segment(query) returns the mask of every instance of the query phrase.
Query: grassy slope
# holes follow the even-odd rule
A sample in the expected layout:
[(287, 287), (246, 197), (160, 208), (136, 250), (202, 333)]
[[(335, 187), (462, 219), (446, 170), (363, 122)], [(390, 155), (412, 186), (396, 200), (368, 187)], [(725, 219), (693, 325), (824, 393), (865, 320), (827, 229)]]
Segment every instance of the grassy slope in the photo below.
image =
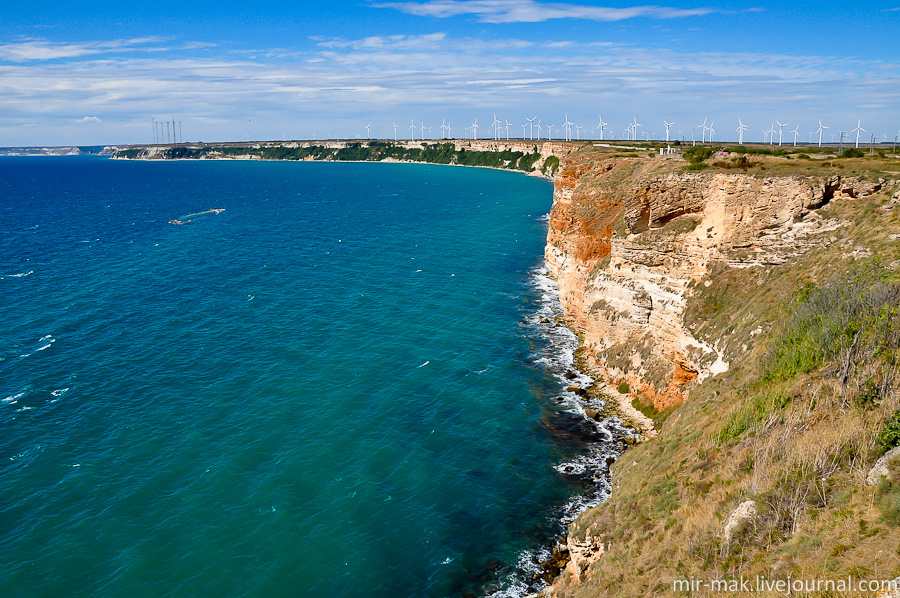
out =
[[(900, 210), (881, 210), (890, 197), (883, 192), (865, 199), (832, 201), (822, 215), (849, 220), (851, 226), (823, 235), (834, 240), (790, 263), (763, 269), (734, 269), (719, 265), (705, 283), (696, 285), (688, 306), (687, 323), (700, 339), (726, 345), (732, 370), (692, 388), (689, 400), (665, 421), (657, 439), (628, 451), (614, 466), (614, 495), (608, 502), (582, 515), (573, 527), (574, 537), (602, 536), (608, 550), (590, 569), (581, 585), (563, 581), (560, 597), (670, 595), (674, 578), (754, 577), (833, 578), (851, 575), (864, 578), (892, 578), (900, 573), (900, 530), (883, 509), (885, 488), (879, 493), (865, 484), (865, 475), (879, 455), (876, 439), (885, 419), (900, 407), (896, 393), (888, 393), (873, 406), (856, 400), (871, 370), (860, 364), (844, 389), (833, 373), (835, 359), (827, 356), (808, 370), (796, 372), (772, 358), (785, 340), (792, 315), (808, 296), (809, 282), (821, 285), (836, 274), (866, 267), (849, 253), (863, 246), (887, 263), (900, 259), (900, 244), (887, 236), (900, 231)], [(821, 174), (838, 171), (843, 175), (890, 178), (900, 167), (898, 160), (847, 159), (828, 162), (755, 157), (754, 174)], [(744, 500), (756, 500), (759, 515), (726, 545), (720, 535), (728, 515)]]

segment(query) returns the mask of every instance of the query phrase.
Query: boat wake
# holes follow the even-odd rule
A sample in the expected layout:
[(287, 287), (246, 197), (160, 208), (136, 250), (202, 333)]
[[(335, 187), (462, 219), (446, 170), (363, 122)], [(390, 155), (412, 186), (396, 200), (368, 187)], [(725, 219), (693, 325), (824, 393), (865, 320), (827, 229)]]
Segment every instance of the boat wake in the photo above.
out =
[(168, 222), (169, 224), (180, 225), (184, 225), (194, 221), (195, 218), (207, 215), (218, 215), (226, 210), (223, 208), (215, 208), (199, 212), (188, 214), (169, 221)]

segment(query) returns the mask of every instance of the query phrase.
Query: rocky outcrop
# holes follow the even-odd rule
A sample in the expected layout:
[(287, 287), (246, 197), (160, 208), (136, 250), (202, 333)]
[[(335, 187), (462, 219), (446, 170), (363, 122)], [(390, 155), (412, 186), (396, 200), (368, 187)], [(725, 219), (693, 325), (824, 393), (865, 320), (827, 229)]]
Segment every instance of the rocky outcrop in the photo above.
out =
[(629, 383), (630, 394), (660, 410), (683, 402), (690, 384), (729, 369), (723, 352), (698, 340), (684, 327), (683, 316), (690, 285), (702, 282), (714, 261), (740, 267), (778, 264), (803, 253), (822, 241), (820, 234), (842, 227), (842, 222), (822, 218), (817, 210), (836, 197), (862, 197), (879, 191), (884, 184), (854, 179), (791, 176), (763, 177), (748, 174), (677, 172), (664, 160), (624, 158), (597, 159), (581, 154), (562, 161), (557, 177), (545, 256), (549, 271), (559, 281), (561, 301), (572, 326), (583, 336), (584, 362), (594, 373), (609, 384)]
[(897, 462), (900, 460), (900, 447), (895, 447), (879, 458), (867, 475), (866, 480), (868, 485), (875, 487), (881, 482), (882, 478), (891, 476), (891, 470), (890, 465), (896, 469)]
[(752, 500), (742, 502), (730, 515), (722, 531), (722, 542), (724, 547), (727, 547), (735, 536), (747, 522), (752, 520), (757, 514), (756, 502)]

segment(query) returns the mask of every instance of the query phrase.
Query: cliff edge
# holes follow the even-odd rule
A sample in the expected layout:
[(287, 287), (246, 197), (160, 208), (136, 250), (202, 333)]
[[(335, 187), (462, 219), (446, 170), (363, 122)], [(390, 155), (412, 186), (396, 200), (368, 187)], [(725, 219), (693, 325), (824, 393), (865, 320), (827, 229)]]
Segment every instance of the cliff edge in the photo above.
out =
[[(542, 595), (564, 597), (668, 595), (675, 592), (712, 596), (710, 580), (770, 579), (893, 579), (900, 572), (900, 449), (879, 457), (900, 443), (900, 403), (897, 392), (900, 346), (900, 163), (896, 158), (840, 158), (834, 155), (723, 155), (694, 167), (681, 159), (626, 157), (585, 149), (562, 159), (557, 175), (545, 255), (549, 271), (559, 282), (561, 300), (569, 323), (582, 336), (581, 363), (624, 408), (638, 410), (655, 422), (658, 436), (627, 451), (612, 468), (613, 493), (607, 502), (580, 515), (559, 550), (570, 557), (564, 572)], [(774, 586), (754, 589), (761, 596), (779, 595)], [(819, 588), (805, 595), (832, 595)], [(693, 578), (700, 586), (677, 585)]]

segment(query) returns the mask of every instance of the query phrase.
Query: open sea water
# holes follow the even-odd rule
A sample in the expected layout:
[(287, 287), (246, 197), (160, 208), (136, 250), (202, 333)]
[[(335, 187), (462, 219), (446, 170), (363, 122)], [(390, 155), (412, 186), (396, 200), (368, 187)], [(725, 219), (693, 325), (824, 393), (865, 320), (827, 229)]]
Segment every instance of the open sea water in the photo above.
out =
[(0, 159), (0, 584), (3, 596), (429, 597), (524, 594), (537, 562), (575, 510), (605, 497), (605, 471), (589, 468), (617, 450), (615, 421), (598, 427), (589, 450), (566, 432), (583, 430), (582, 408), (564, 388), (575, 337), (552, 321), (560, 314), (553, 283), (540, 273), (552, 184), (515, 173), (424, 165), (249, 162), (243, 161), (127, 162), (92, 157)]

